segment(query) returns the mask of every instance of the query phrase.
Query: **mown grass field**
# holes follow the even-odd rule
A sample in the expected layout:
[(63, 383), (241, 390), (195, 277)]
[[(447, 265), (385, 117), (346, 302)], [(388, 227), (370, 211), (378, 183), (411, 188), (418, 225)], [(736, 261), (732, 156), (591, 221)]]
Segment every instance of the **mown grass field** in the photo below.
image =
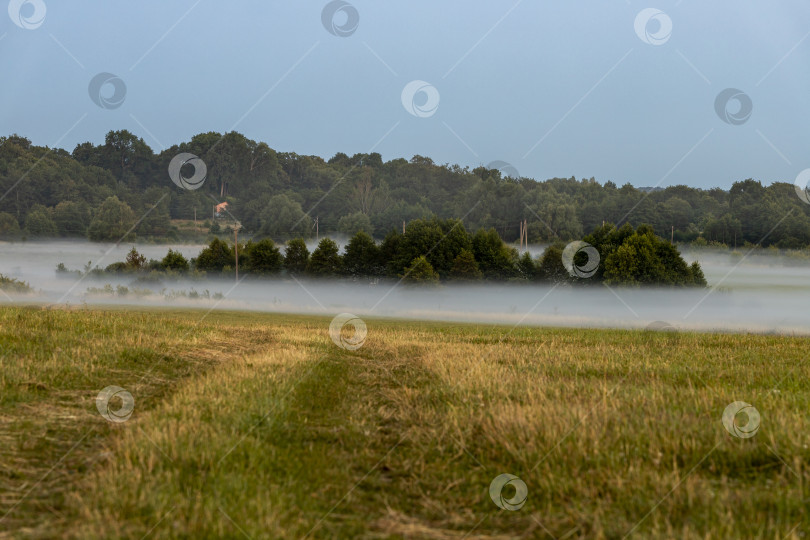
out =
[[(354, 352), (335, 346), (328, 334), (330, 318), (194, 311), (58, 310), (2, 307), (0, 321), (0, 538), (727, 538), (803, 538), (809, 531), (810, 395), (807, 339), (771, 336), (505, 327), (369, 320), (366, 343)], [(762, 417), (759, 431), (749, 440), (731, 436), (720, 421), (724, 410), (733, 400), (752, 403)], [(133, 415), (123, 423), (108, 423), (95, 408), (98, 391), (112, 384), (127, 389), (135, 400)], [(489, 496), (490, 482), (501, 473), (516, 474), (528, 487), (526, 504), (517, 511), (501, 510)]]

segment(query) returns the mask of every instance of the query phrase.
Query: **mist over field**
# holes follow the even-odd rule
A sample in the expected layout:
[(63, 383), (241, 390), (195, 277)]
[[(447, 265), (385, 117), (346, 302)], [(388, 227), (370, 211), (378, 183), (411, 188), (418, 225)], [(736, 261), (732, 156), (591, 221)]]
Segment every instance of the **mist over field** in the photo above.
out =
[[(686, 329), (795, 334), (810, 334), (810, 310), (806, 309), (810, 283), (806, 278), (809, 262), (780, 255), (763, 254), (761, 249), (747, 256), (745, 250), (732, 253), (716, 250), (685, 251), (684, 259), (700, 261), (709, 285), (707, 289), (618, 288), (600, 285), (580, 287), (482, 282), (474, 285), (449, 284), (436, 287), (413, 287), (391, 280), (318, 280), (282, 277), (262, 279), (242, 275), (238, 286), (233, 279), (219, 278), (163, 280), (158, 282), (138, 280), (133, 276), (91, 275), (56, 274), (55, 267), (62, 262), (70, 270), (83, 269), (87, 263), (100, 268), (124, 259), (132, 244), (99, 244), (82, 241), (48, 241), (3, 244), (0, 274), (28, 281), (37, 294), (0, 296), (2, 303), (40, 302), (79, 305), (129, 304), (158, 307), (194, 306), (206, 309), (231, 309), (325, 315), (348, 312), (363, 316), (519, 325), (624, 328), (645, 328), (654, 321), (662, 321), (678, 329)], [(169, 246), (144, 243), (135, 247), (148, 258), (162, 258)], [(130, 291), (124, 298), (87, 290), (107, 285), (127, 287)], [(203, 245), (170, 246), (188, 258), (196, 256)], [(545, 246), (536, 245), (528, 248), (534, 257), (541, 254)], [(187, 298), (191, 291), (208, 296), (201, 298)]]

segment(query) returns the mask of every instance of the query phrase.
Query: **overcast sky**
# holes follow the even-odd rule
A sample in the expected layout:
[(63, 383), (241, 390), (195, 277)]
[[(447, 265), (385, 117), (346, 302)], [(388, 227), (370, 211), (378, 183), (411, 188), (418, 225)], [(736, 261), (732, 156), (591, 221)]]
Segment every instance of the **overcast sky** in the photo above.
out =
[[(681, 184), (728, 188), (735, 180), (789, 181), (810, 165), (810, 76), (810, 2), (799, 0), (778, 3), (681, 0), (651, 4), (628, 0), (471, 2), (467, 0), (419, 1), (283, 1), (145, 0), (131, 2), (12, 0), (0, 23), (0, 51), (2, 67), (0, 134), (21, 133), (37, 144), (73, 149), (80, 141), (102, 142), (108, 130), (129, 129), (158, 151), (200, 132), (236, 130), (279, 150), (330, 157), (336, 153), (380, 152), (385, 160), (421, 154), (435, 161), (473, 167), (499, 160), (512, 164), (522, 175), (539, 179), (576, 176), (644, 186)], [(115, 75), (97, 79), (95, 100), (90, 98), (90, 83), (99, 72)]]

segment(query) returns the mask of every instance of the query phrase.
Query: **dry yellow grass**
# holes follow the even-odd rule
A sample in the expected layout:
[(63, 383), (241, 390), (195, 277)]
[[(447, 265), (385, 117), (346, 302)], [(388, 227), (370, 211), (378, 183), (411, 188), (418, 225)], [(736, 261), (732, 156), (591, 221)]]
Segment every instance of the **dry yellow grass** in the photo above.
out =
[[(13, 536), (56, 536), (78, 538), (364, 537), (369, 538), (546, 538), (799, 538), (808, 528), (808, 375), (806, 339), (724, 334), (646, 334), (628, 331), (508, 328), (371, 320), (366, 344), (355, 352), (340, 349), (328, 338), (329, 319), (241, 314), (212, 314), (190, 340), (167, 337), (174, 329), (192, 325), (194, 313), (114, 314), (116, 332), (145, 351), (163, 344), (178, 351), (157, 362), (167, 370), (132, 387), (138, 409), (129, 421), (115, 426), (92, 418), (94, 409), (86, 396), (74, 409), (94, 426), (93, 437), (76, 454), (106, 456), (73, 476), (61, 471), (52, 480), (65, 495), (49, 501), (56, 513), (35, 505), (16, 512)], [(720, 423), (724, 408), (736, 399), (751, 402), (763, 416), (759, 433), (747, 440), (732, 437)], [(499, 509), (488, 496), (489, 483), (502, 472), (517, 475), (529, 488), (526, 505), (514, 512)], [(86, 363), (100, 369), (119, 364), (116, 381), (142, 372), (145, 367), (89, 346)], [(44, 355), (24, 376), (63, 389), (57, 377), (38, 376), (37, 368), (51, 365)], [(100, 324), (92, 312), (53, 315), (73, 319), (74, 326)], [(76, 432), (56, 418), (46, 422), (58, 437), (70, 440)], [(32, 452), (16, 451), (15, 466), (37, 468)], [(48, 331), (41, 325), (16, 343), (34, 342)], [(19, 414), (18, 406), (4, 399), (3, 416)], [(30, 407), (43, 407), (52, 401), (29, 398)], [(23, 312), (16, 315), (36, 322), (41, 313)], [(174, 357), (184, 358), (187, 367), (175, 370)], [(44, 514), (46, 526), (32, 526)], [(16, 372), (3, 383), (25, 377)]]

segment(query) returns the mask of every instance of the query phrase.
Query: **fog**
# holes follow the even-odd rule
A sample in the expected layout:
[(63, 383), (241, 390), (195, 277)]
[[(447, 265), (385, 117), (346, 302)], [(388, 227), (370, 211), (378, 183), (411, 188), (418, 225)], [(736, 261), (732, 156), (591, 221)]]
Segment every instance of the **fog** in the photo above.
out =
[[(27, 281), (37, 292), (28, 295), (0, 294), (1, 304), (40, 304), (89, 305), (120, 304), (171, 307), (183, 306), (221, 310), (230, 309), (331, 315), (346, 311), (362, 317), (388, 317), (515, 325), (642, 328), (661, 320), (676, 328), (687, 330), (746, 331), (762, 333), (810, 334), (810, 261), (759, 250), (746, 257), (746, 252), (684, 251), (684, 259), (700, 261), (710, 287), (706, 289), (631, 289), (602, 286), (562, 286), (509, 284), (485, 282), (477, 285), (445, 285), (430, 288), (406, 286), (395, 281), (323, 281), (287, 279), (259, 280), (243, 276), (238, 285), (234, 279), (166, 280), (159, 283), (138, 283), (131, 277), (58, 275), (55, 270), (58, 262), (75, 271), (87, 266), (103, 268), (124, 258), (134, 244), (111, 245), (77, 241), (50, 241), (46, 242), (0, 243), (0, 274)], [(170, 246), (189, 258), (197, 255), (203, 245), (172, 246), (143, 244), (134, 246), (148, 258), (161, 259)], [(88, 293), (88, 289), (107, 286), (126, 286), (130, 292), (125, 296)], [(533, 246), (530, 250), (534, 255), (541, 253), (544, 246)], [(194, 299), (187, 296), (193, 291), (203, 296)]]

